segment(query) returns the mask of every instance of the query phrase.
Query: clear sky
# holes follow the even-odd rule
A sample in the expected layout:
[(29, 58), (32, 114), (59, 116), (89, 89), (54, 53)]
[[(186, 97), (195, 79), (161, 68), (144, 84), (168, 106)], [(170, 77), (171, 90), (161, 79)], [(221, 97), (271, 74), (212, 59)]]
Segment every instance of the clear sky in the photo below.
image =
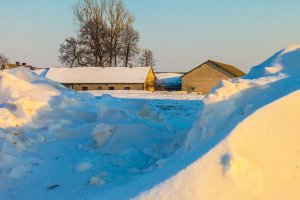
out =
[[(156, 71), (187, 71), (207, 60), (211, 59), (237, 66), (247, 72), (251, 66), (258, 64), (272, 54), (290, 44), (300, 44), (300, 0), (294, 0), (124, 0), (125, 5), (135, 17), (135, 28), (140, 32), (141, 38), (140, 46), (152, 49), (157, 61)], [(75, 34), (76, 28), (72, 14), (72, 7), (78, 0), (0, 0), (0, 53), (4, 53), (12, 62), (19, 61), (38, 66), (54, 66), (61, 65), (58, 60), (58, 51), (59, 45), (67, 37)]]

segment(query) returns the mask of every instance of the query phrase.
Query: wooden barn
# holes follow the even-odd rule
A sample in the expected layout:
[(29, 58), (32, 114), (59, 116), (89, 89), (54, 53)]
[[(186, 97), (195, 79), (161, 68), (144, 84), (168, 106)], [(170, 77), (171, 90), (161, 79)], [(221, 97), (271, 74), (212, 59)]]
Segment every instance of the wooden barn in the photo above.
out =
[(59, 67), (51, 67), (48, 71), (45, 76), (46, 77), (52, 80), (60, 83), (71, 89), (79, 91), (92, 90), (138, 90), (155, 91), (155, 82), (156, 78), (153, 72), (152, 67), (77, 67), (73, 68)]
[(217, 86), (219, 81), (222, 80), (226, 80), (238, 77), (245, 75), (246, 74), (234, 66), (214, 61), (210, 60), (209, 60), (204, 63), (193, 69), (182, 76), (182, 90), (190, 92), (209, 93), (212, 89), (212, 88)]

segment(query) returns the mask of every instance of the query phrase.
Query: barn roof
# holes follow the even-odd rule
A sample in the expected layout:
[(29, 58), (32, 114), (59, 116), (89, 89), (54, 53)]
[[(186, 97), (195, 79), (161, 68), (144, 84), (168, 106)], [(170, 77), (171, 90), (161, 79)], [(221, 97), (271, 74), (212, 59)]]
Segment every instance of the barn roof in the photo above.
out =
[(50, 67), (47, 73), (46, 77), (57, 82), (62, 83), (144, 83), (147, 77), (151, 67), (76, 67), (72, 68), (60, 67)]
[(238, 77), (246, 75), (245, 74), (245, 73), (237, 68), (231, 65), (222, 63), (221, 62), (217, 62), (212, 60), (208, 60), (211, 62), (223, 69), (228, 72), (229, 72), (234, 75)]
[(184, 75), (183, 75), (184, 77), (187, 73), (188, 74), (198, 68), (209, 62), (213, 63), (214, 64), (220, 68), (232, 74), (237, 77), (244, 76), (245, 74), (244, 72), (233, 66), (228, 64), (220, 63), (222, 62), (217, 62), (212, 60), (208, 60), (197, 67), (191, 70)]

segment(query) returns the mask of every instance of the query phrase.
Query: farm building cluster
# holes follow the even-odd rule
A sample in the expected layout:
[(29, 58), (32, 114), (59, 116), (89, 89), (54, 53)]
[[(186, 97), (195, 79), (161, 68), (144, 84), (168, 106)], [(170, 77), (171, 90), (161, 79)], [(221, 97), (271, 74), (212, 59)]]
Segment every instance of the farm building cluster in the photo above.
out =
[(26, 67), (40, 75), (54, 81), (58, 82), (71, 89), (79, 91), (96, 90), (134, 90), (157, 91), (183, 91), (201, 93), (205, 94), (210, 92), (212, 88), (217, 86), (220, 80), (226, 80), (236, 78), (246, 74), (234, 66), (210, 60), (209, 60), (187, 72), (154, 72), (152, 67), (72, 67), (60, 67), (38, 68), (26, 65), (26, 63), (9, 64), (2, 66), (2, 69), (14, 68), (19, 66)]

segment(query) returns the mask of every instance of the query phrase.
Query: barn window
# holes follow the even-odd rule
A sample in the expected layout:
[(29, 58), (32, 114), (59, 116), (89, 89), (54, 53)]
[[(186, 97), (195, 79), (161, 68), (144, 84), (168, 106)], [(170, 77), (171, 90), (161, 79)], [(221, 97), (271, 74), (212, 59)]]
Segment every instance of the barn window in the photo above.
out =
[(87, 86), (83, 86), (82, 89), (82, 91), (87, 91), (88, 89), (88, 87)]
[(109, 90), (114, 90), (114, 86), (109, 86)]
[(128, 86), (124, 87), (125, 90), (129, 90), (132, 89)]

